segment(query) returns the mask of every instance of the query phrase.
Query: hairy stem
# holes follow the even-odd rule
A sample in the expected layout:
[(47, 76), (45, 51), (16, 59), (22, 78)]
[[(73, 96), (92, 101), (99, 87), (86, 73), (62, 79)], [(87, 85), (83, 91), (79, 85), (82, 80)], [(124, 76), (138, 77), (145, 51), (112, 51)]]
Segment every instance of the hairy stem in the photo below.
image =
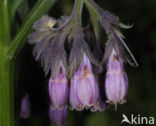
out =
[(75, 3), (74, 7), (75, 11), (74, 15), (75, 23), (75, 34), (78, 34), (75, 36), (80, 35), (82, 34), (81, 21), (82, 11), (84, 0), (75, 0)]
[(2, 41), (0, 41), (0, 46), (4, 46), (2, 45), (8, 46), (8, 45), (10, 42), (10, 37), (11, 39), (10, 32), (10, 22), (9, 18), (8, 5), (8, 0), (1, 0), (0, 3), (0, 23), (1, 21), (0, 27), (0, 31), (2, 35)]
[(1, 59), (0, 64), (0, 126), (14, 126), (14, 85), (13, 87), (14, 83), (13, 79), (14, 71), (14, 62), (9, 60), (8, 58), (7, 60), (7, 56), (5, 50), (1, 48), (0, 59)]

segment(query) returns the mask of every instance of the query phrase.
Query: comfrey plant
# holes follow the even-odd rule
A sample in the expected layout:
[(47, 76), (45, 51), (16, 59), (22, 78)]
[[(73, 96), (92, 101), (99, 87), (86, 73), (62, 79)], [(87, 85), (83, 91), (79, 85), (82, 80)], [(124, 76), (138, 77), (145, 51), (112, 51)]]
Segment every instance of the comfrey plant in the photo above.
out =
[[(133, 66), (137, 66), (137, 62), (129, 49), (123, 40), (124, 36), (120, 32), (119, 28), (129, 28), (132, 26), (127, 26), (121, 23), (120, 22), (118, 17), (111, 13), (102, 9), (92, 0), (75, 0), (74, 8), (70, 16), (63, 16), (59, 19), (55, 19), (45, 15), (39, 20), (35, 22), (33, 28), (36, 30), (31, 34), (29, 36), (29, 43), (35, 45), (34, 51), (34, 55), (36, 60), (40, 60), (42, 65), (44, 69), (45, 75), (50, 75), (49, 80), (49, 92), (51, 104), (51, 111), (62, 111), (66, 109), (68, 97), (69, 97), (70, 108), (73, 110), (81, 111), (85, 109), (89, 109), (92, 111), (101, 111), (105, 110), (106, 106), (105, 101), (101, 98), (101, 94), (99, 86), (102, 82), (105, 86), (104, 91), (107, 99), (106, 103), (114, 104), (117, 105), (117, 103), (121, 104), (126, 101), (126, 96), (128, 88), (128, 79), (126, 73), (124, 69), (124, 62), (126, 61)], [(95, 34), (91, 34), (91, 32), (85, 33), (86, 29), (82, 27), (81, 22), (82, 24), (82, 10), (85, 4), (89, 12), (93, 30)], [(108, 38), (104, 54), (100, 42), (100, 27), (99, 23), (105, 31)], [(105, 82), (98, 81), (97, 77), (102, 66), (105, 66), (102, 64), (106, 64), (107, 68)], [(90, 48), (90, 44), (88, 44), (91, 40), (89, 36), (94, 36), (94, 47), (93, 52)], [(72, 44), (72, 46), (68, 52), (65, 48), (65, 44)], [(101, 55), (104, 55), (103, 59)]]

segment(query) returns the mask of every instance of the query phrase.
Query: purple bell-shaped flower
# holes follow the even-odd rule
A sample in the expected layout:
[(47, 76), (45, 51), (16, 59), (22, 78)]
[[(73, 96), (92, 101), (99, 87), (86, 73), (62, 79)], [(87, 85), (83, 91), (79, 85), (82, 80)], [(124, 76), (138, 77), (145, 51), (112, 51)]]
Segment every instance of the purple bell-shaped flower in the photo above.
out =
[(25, 119), (29, 117), (30, 115), (30, 105), (29, 96), (27, 95), (25, 95), (22, 100), (21, 102), (21, 106), (20, 117), (25, 118)]
[(67, 118), (67, 113), (68, 113), (66, 108), (65, 108), (62, 110), (57, 110), (59, 109), (52, 110), (50, 106), (49, 111), (49, 117), (52, 122), (53, 126), (65, 126)]
[(123, 104), (126, 100), (125, 99), (128, 89), (128, 79), (126, 74), (124, 70), (123, 61), (117, 54), (114, 48), (113, 48), (107, 62), (107, 70), (105, 84), (105, 89), (107, 100), (108, 103), (117, 105), (117, 103)]
[(59, 110), (63, 109), (66, 105), (66, 104), (68, 97), (68, 90), (69, 92), (68, 81), (66, 75), (66, 71), (63, 65), (62, 61), (61, 60), (57, 68), (54, 79), (52, 79), (52, 76), (49, 80), (49, 91), (51, 103), (52, 109), (59, 109)]
[(98, 86), (94, 74), (93, 76), (92, 67), (90, 61), (85, 53), (84, 53), (82, 61), (78, 69), (74, 74), (71, 80), (70, 93), (70, 101), (71, 109), (82, 110), (85, 108), (89, 108), (94, 106), (97, 102), (98, 98)]

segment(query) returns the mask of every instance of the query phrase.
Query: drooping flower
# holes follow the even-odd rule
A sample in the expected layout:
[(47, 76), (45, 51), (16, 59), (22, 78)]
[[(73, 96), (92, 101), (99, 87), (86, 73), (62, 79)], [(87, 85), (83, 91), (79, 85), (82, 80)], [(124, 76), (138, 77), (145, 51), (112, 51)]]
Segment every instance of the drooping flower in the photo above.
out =
[(30, 105), (29, 96), (27, 95), (25, 95), (22, 100), (21, 103), (20, 117), (25, 118), (25, 119), (29, 117), (30, 115)]
[(92, 67), (90, 61), (85, 53), (84, 53), (82, 61), (78, 69), (74, 74), (71, 80), (70, 93), (70, 99), (71, 109), (82, 110), (85, 108), (89, 108), (94, 106), (95, 103), (96, 105), (98, 98), (98, 86), (94, 74), (93, 76)]
[(62, 62), (61, 60), (57, 68), (54, 79), (51, 77), (49, 80), (49, 91), (50, 97), (52, 108), (53, 109), (59, 109), (59, 110), (63, 109), (66, 105), (66, 104), (68, 97), (68, 90), (69, 90), (67, 77), (66, 76), (66, 71)]
[(126, 101), (125, 98), (127, 93), (128, 87), (128, 79), (126, 74), (124, 70), (123, 62), (122, 58), (119, 57), (116, 52), (114, 48), (113, 48), (110, 55), (108, 60), (107, 63), (107, 70), (105, 84), (105, 89), (107, 100), (107, 102), (111, 103), (116, 105), (118, 103), (122, 104), (123, 103)]
[(52, 122), (53, 125), (56, 126), (65, 126), (67, 118), (67, 113), (68, 115), (67, 108), (62, 109), (64, 110), (57, 110), (59, 109), (52, 110), (50, 106), (49, 111), (49, 117)]

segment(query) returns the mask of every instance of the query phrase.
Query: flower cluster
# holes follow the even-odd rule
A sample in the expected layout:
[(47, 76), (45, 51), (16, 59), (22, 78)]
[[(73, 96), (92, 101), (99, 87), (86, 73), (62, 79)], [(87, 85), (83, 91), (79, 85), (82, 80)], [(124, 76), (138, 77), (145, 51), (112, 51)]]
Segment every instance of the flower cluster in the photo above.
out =
[[(126, 61), (133, 65), (137, 65), (137, 63), (129, 49), (123, 40), (123, 36), (119, 30), (119, 27), (124, 28), (129, 28), (132, 26), (127, 26), (121, 23), (120, 22), (118, 17), (113, 14), (109, 12), (105, 11), (101, 8), (92, 0), (75, 0), (75, 5), (71, 16), (63, 16), (59, 19), (55, 19), (45, 15), (39, 20), (34, 23), (34, 27), (35, 31), (29, 36), (29, 44), (35, 44), (34, 53), (36, 60), (40, 60), (45, 72), (45, 75), (50, 75), (49, 82), (49, 92), (51, 104), (50, 111), (50, 115), (54, 115), (52, 114), (57, 112), (58, 118), (53, 120), (62, 120), (66, 114), (67, 102), (69, 97), (70, 108), (73, 110), (81, 111), (85, 109), (89, 109), (92, 111), (102, 111), (106, 109), (106, 103), (115, 104), (115, 105), (124, 103), (126, 100), (126, 96), (128, 88), (128, 79), (124, 69), (124, 62)], [(81, 18), (82, 10), (84, 3), (86, 6), (90, 14), (90, 19), (92, 23), (92, 28), (82, 28), (81, 23)], [(99, 22), (105, 31), (108, 36), (108, 40), (105, 49), (105, 53), (102, 46), (99, 31), (100, 33)], [(105, 76), (105, 81), (99, 81), (98, 77), (102, 68), (104, 63), (107, 66), (106, 77), (103, 73), (103, 79)], [(94, 41), (94, 44), (91, 51), (89, 42)], [(131, 62), (127, 57), (128, 53), (134, 62)], [(67, 49), (65, 47), (65, 43), (71, 47)], [(104, 88), (102, 92), (100, 88), (102, 84)], [(107, 97), (104, 100), (104, 94)]]

